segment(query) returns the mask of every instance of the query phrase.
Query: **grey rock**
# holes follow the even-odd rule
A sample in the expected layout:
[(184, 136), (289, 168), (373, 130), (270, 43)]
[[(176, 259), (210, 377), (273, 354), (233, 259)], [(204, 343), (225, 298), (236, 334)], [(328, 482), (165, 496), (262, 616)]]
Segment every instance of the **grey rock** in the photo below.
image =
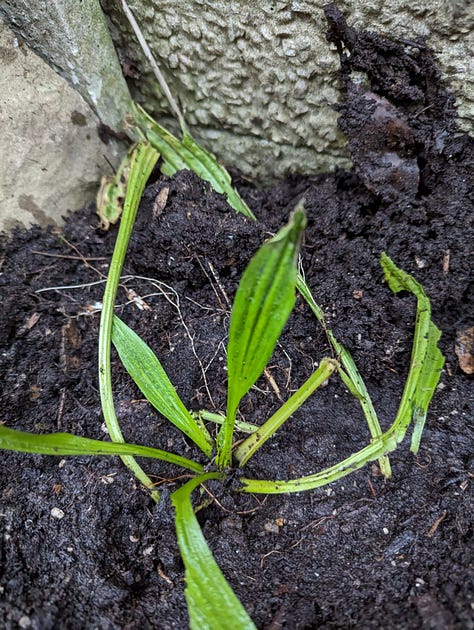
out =
[(104, 16), (97, 0), (40, 0), (33, 3), (29, 0), (5, 0), (0, 5), (0, 18), (40, 56), (45, 60), (80, 93), (103, 123), (116, 130), (121, 129), (123, 118), (130, 107), (130, 95), (113, 46)]
[(112, 172), (110, 163), (117, 164), (122, 148), (112, 142), (107, 146), (100, 141), (97, 132), (99, 120), (83, 98), (62, 78), (18, 39), (0, 21), (0, 123), (2, 130), (0, 149), (0, 230), (8, 230), (15, 226), (58, 224), (69, 211), (77, 210), (95, 199), (101, 175)]

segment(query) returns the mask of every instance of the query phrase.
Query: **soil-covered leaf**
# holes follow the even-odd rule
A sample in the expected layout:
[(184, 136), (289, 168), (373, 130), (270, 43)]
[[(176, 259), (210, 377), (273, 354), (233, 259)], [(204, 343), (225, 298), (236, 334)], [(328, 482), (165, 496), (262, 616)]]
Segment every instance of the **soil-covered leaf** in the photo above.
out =
[(183, 169), (188, 169), (193, 171), (204, 180), (210, 183), (216, 192), (224, 194), (230, 206), (236, 211), (254, 220), (254, 215), (233, 185), (229, 174), (223, 166), (217, 162), (215, 156), (197, 143), (188, 132), (184, 132), (182, 142), (170, 132), (159, 124), (137, 104), (134, 109), (134, 115), (137, 122), (144, 131), (147, 138), (163, 157), (162, 172), (167, 175), (172, 175)]
[(397, 416), (397, 420), (401, 423), (414, 420), (414, 429), (411, 447), (412, 452), (417, 453), (429, 405), (439, 381), (445, 360), (437, 345), (442, 333), (431, 319), (431, 304), (422, 286), (411, 276), (398, 267), (387, 255), (383, 252), (381, 262), (385, 278), (391, 289), (396, 293), (404, 290), (412, 293), (417, 299), (417, 309), (415, 329), (415, 336), (410, 363), (410, 369)]

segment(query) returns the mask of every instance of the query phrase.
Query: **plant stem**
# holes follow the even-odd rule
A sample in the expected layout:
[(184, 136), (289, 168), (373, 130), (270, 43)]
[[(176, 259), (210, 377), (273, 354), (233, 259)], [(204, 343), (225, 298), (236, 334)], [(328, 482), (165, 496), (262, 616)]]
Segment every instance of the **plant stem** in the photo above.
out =
[[(113, 321), (113, 311), (118, 286), (123, 265), (140, 200), (146, 183), (159, 156), (158, 152), (149, 144), (138, 144), (132, 153), (129, 179), (123, 213), (114, 250), (110, 264), (108, 276), (104, 294), (100, 324), (98, 348), (99, 380), (100, 398), (105, 422), (112, 442), (125, 443), (115, 411), (113, 401), (110, 357), (111, 353), (111, 337)], [(143, 485), (149, 489), (153, 488), (153, 483), (133, 457), (122, 455), (121, 459)], [(152, 491), (151, 496), (157, 502), (160, 494), (156, 491)]]
[(234, 455), (240, 467), (244, 466), (250, 458), (306, 400), (316, 389), (322, 385), (337, 368), (338, 364), (335, 360), (328, 358), (323, 358), (318, 368), (307, 380), (277, 411), (272, 417), (268, 420), (255, 432), (250, 436), (235, 450)]
[[(339, 368), (339, 374), (350, 391), (359, 401), (366, 419), (371, 436), (374, 441), (381, 437), (382, 431), (370, 395), (350, 353), (343, 345), (339, 343), (331, 330), (326, 327), (324, 317), (324, 313), (314, 299), (312, 293), (301, 274), (298, 274), (297, 281), (297, 289), (305, 300), (324, 329), (329, 340), (334, 349), (337, 357), (344, 367), (345, 371)], [(386, 455), (382, 455), (379, 459), (379, 464), (382, 474), (387, 478), (391, 478), (391, 471), (390, 460)]]
[(232, 442), (237, 410), (236, 406), (230, 409), (228, 408), (228, 412), (220, 429), (218, 434), (216, 443), (217, 445), (217, 453), (216, 462), (219, 469), (223, 471), (231, 465), (232, 455)]
[(272, 481), (241, 478), (243, 485), (239, 490), (248, 493), (283, 494), (311, 490), (328, 484), (338, 480), (362, 467), (367, 463), (379, 458), (384, 454), (395, 450), (398, 445), (403, 439), (410, 422), (410, 418), (398, 418), (389, 430), (371, 443), (342, 461), (315, 474), (292, 480)]

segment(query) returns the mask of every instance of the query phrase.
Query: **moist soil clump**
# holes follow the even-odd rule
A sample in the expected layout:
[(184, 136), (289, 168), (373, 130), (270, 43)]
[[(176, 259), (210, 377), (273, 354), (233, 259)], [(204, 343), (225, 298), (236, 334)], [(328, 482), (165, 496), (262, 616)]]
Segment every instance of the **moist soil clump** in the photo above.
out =
[[(145, 192), (126, 261), (116, 311), (156, 352), (183, 400), (194, 410), (225, 411), (225, 347), (231, 303), (244, 268), (263, 240), (283, 224), (301, 196), (305, 197), (309, 223), (301, 252), (306, 278), (336, 335), (354, 356), (385, 430), (395, 418), (409, 364), (415, 309), (412, 295), (393, 295), (384, 283), (378, 259), (383, 251), (421, 283), (430, 297), (446, 363), (416, 458), (409, 451), (409, 438), (391, 456), (393, 478), (385, 481), (375, 463), (325, 488), (298, 495), (264, 497), (239, 494), (216, 483), (208, 483), (207, 507), (198, 511), (201, 526), (220, 567), (259, 628), (474, 628), (473, 549), (473, 428), (472, 349), (458, 341), (473, 325), (472, 261), (474, 188), (472, 138), (457, 132), (452, 99), (443, 89), (430, 52), (422, 42), (394, 43), (373, 34), (354, 32), (334, 8), (328, 10), (330, 38), (338, 47), (346, 96), (341, 108), (341, 127), (347, 135), (354, 164), (352, 171), (290, 180), (264, 192), (241, 180), (239, 190), (259, 219), (256, 224), (232, 213), (224, 199), (188, 171), (169, 178), (157, 175)], [(117, 458), (57, 458), (1, 452), (0, 621), (4, 628), (186, 628), (183, 567), (175, 540), (170, 492), (183, 482), (176, 467), (146, 460), (143, 465), (163, 492), (156, 506)], [(2, 241), (0, 356), (3, 420), (10, 427), (39, 432), (63, 431), (106, 440), (99, 402), (97, 372), (98, 309), (117, 230), (100, 232), (92, 208), (68, 218), (63, 230), (34, 228)], [(335, 463), (368, 443), (370, 437), (358, 404), (334, 376), (252, 458), (244, 471), (247, 477), (271, 479), (301, 476)], [(307, 378), (320, 358), (332, 354), (326, 336), (300, 297), (267, 371), (243, 402), (240, 412), (248, 422), (261, 423)], [(116, 408), (126, 439), (199, 459), (197, 451), (144, 401), (114, 354), (113, 375)], [(355, 84), (353, 71), (366, 78)]]

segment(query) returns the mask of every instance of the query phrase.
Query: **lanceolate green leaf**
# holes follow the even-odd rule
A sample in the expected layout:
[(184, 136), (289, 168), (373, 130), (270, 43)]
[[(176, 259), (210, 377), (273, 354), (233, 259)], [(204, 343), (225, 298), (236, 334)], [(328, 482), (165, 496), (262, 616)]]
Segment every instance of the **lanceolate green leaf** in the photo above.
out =
[(133, 114), (137, 123), (143, 130), (148, 140), (160, 153), (164, 161), (162, 168), (162, 172), (167, 175), (172, 175), (179, 170), (185, 169), (193, 171), (204, 180), (209, 182), (216, 192), (226, 195), (229, 205), (235, 210), (250, 218), (256, 219), (251, 210), (232, 186), (231, 178), (226, 169), (217, 162), (215, 156), (197, 144), (189, 133), (185, 130), (182, 142), (167, 130), (161, 126), (138, 105), (134, 103)]
[(193, 510), (191, 499), (191, 492), (199, 485), (207, 480), (220, 478), (220, 473), (209, 473), (195, 478), (173, 493), (171, 498), (176, 510), (175, 520), (178, 543), (185, 568), (186, 588), (185, 593), (190, 620), (191, 630), (255, 630), (255, 626), (220, 570), (207, 544)]
[(297, 269), (297, 259), (301, 236), (307, 222), (302, 201), (295, 210), (287, 226), (281, 229), (278, 234), (261, 246), (246, 268), (239, 285), (234, 302), (231, 317), (227, 356), (228, 380), (228, 391), (226, 419), (219, 433), (218, 440), (218, 465), (222, 468), (230, 464), (232, 436), (237, 409), (242, 398), (256, 381), (263, 371), (272, 354), (278, 339), (295, 303), (295, 289)]
[(140, 456), (169, 462), (185, 468), (194, 472), (202, 472), (203, 467), (199, 464), (188, 459), (162, 450), (139, 445), (124, 443), (112, 443), (81, 437), (66, 433), (34, 434), (0, 426), (0, 449), (26, 453), (33, 453), (56, 456), (61, 455), (75, 455), (94, 456), (101, 455)]
[(410, 368), (397, 415), (396, 422), (405, 423), (407, 418), (414, 421), (414, 430), (411, 446), (411, 451), (416, 453), (418, 449), (422, 431), (425, 421), (428, 407), (440, 378), (442, 368), (444, 364), (444, 358), (437, 345), (441, 333), (431, 319), (431, 307), (430, 302), (422, 287), (413, 277), (397, 267), (387, 254), (383, 253), (381, 259), (381, 264), (384, 272), (385, 278), (393, 292), (397, 293), (403, 290), (411, 292), (417, 299), (417, 309), (414, 339), (410, 363)]
[(112, 335), (112, 340), (127, 371), (147, 399), (156, 409), (195, 443), (206, 455), (210, 456), (212, 451), (212, 440), (203, 423), (191, 415), (181, 400), (158, 359), (148, 345), (132, 330), (116, 316), (114, 316)]

